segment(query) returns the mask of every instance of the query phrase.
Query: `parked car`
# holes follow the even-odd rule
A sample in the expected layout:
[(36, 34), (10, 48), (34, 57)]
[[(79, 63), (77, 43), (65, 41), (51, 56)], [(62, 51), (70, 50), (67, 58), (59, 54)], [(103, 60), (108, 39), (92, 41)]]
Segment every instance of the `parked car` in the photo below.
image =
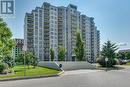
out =
[(120, 58), (119, 63), (121, 65), (125, 64), (129, 61), (127, 60), (121, 60)]

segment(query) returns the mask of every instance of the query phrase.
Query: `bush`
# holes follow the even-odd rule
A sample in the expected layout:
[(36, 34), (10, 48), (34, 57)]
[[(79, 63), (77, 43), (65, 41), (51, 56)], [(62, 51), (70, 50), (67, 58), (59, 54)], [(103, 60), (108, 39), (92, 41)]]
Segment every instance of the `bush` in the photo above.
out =
[(7, 74), (8, 72), (7, 68), (6, 70), (5, 68), (2, 72), (2, 74)]
[(7, 69), (3, 70), (2, 74), (5, 74), (14, 72), (13, 69)]
[[(107, 63), (107, 67), (112, 67), (117, 64), (117, 61), (114, 59), (108, 59)], [(98, 62), (102, 67), (106, 67), (106, 63), (105, 58), (98, 58), (97, 60), (97, 64)]]
[(9, 67), (13, 67), (14, 63), (12, 57), (7, 56), (3, 58), (5, 59), (2, 60), (2, 62), (8, 64)]
[(8, 69), (8, 65), (5, 63), (0, 63), (0, 73), (1, 73), (6, 69)]

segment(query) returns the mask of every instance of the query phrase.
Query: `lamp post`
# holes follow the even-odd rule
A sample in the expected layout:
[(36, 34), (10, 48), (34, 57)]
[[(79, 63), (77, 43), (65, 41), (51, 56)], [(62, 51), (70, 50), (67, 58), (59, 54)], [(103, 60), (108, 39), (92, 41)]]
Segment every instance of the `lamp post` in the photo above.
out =
[(24, 56), (24, 77), (26, 77), (26, 59), (25, 61), (26, 50), (27, 50), (25, 45), (23, 46)]
[(26, 63), (25, 59), (26, 51), (24, 51), (24, 77), (26, 77)]
[(105, 58), (106, 66), (106, 72), (107, 70), (107, 66), (108, 58)]

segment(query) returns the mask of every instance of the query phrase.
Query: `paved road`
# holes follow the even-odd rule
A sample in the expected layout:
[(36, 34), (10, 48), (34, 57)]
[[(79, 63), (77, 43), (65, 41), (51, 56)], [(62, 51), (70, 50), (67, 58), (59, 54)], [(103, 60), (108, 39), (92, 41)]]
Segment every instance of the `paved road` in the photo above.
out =
[(114, 70), (106, 72), (102, 70), (82, 70), (70, 71), (66, 72), (62, 75), (58, 77), (41, 78), (37, 79), (23, 80), (14, 81), (10, 81), (0, 82), (0, 87), (130, 87), (130, 67), (129, 69), (121, 70)]

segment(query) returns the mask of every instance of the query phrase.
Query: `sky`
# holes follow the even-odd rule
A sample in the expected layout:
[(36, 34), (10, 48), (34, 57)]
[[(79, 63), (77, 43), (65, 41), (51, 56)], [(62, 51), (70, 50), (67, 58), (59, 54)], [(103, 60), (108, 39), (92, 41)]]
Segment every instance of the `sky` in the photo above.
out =
[[(36, 6), (41, 7), (43, 3), (44, 2), (48, 2), (52, 4), (52, 5), (59, 6), (68, 6), (70, 3), (75, 5), (78, 7), (78, 11), (82, 12), (81, 13), (86, 15), (90, 17), (94, 17), (94, 20), (97, 27), (100, 32), (101, 45), (108, 40), (112, 41), (112, 42), (118, 44), (120, 49), (129, 48), (130, 48), (130, 11), (130, 0), (15, 0), (15, 18), (6, 18), (5, 20), (13, 33), (13, 37), (16, 38), (24, 38), (24, 29), (23, 24), (24, 26), (24, 21), (25, 13), (27, 12), (31, 12), (31, 10), (35, 9)], [(123, 45), (126, 44), (128, 45)]]

